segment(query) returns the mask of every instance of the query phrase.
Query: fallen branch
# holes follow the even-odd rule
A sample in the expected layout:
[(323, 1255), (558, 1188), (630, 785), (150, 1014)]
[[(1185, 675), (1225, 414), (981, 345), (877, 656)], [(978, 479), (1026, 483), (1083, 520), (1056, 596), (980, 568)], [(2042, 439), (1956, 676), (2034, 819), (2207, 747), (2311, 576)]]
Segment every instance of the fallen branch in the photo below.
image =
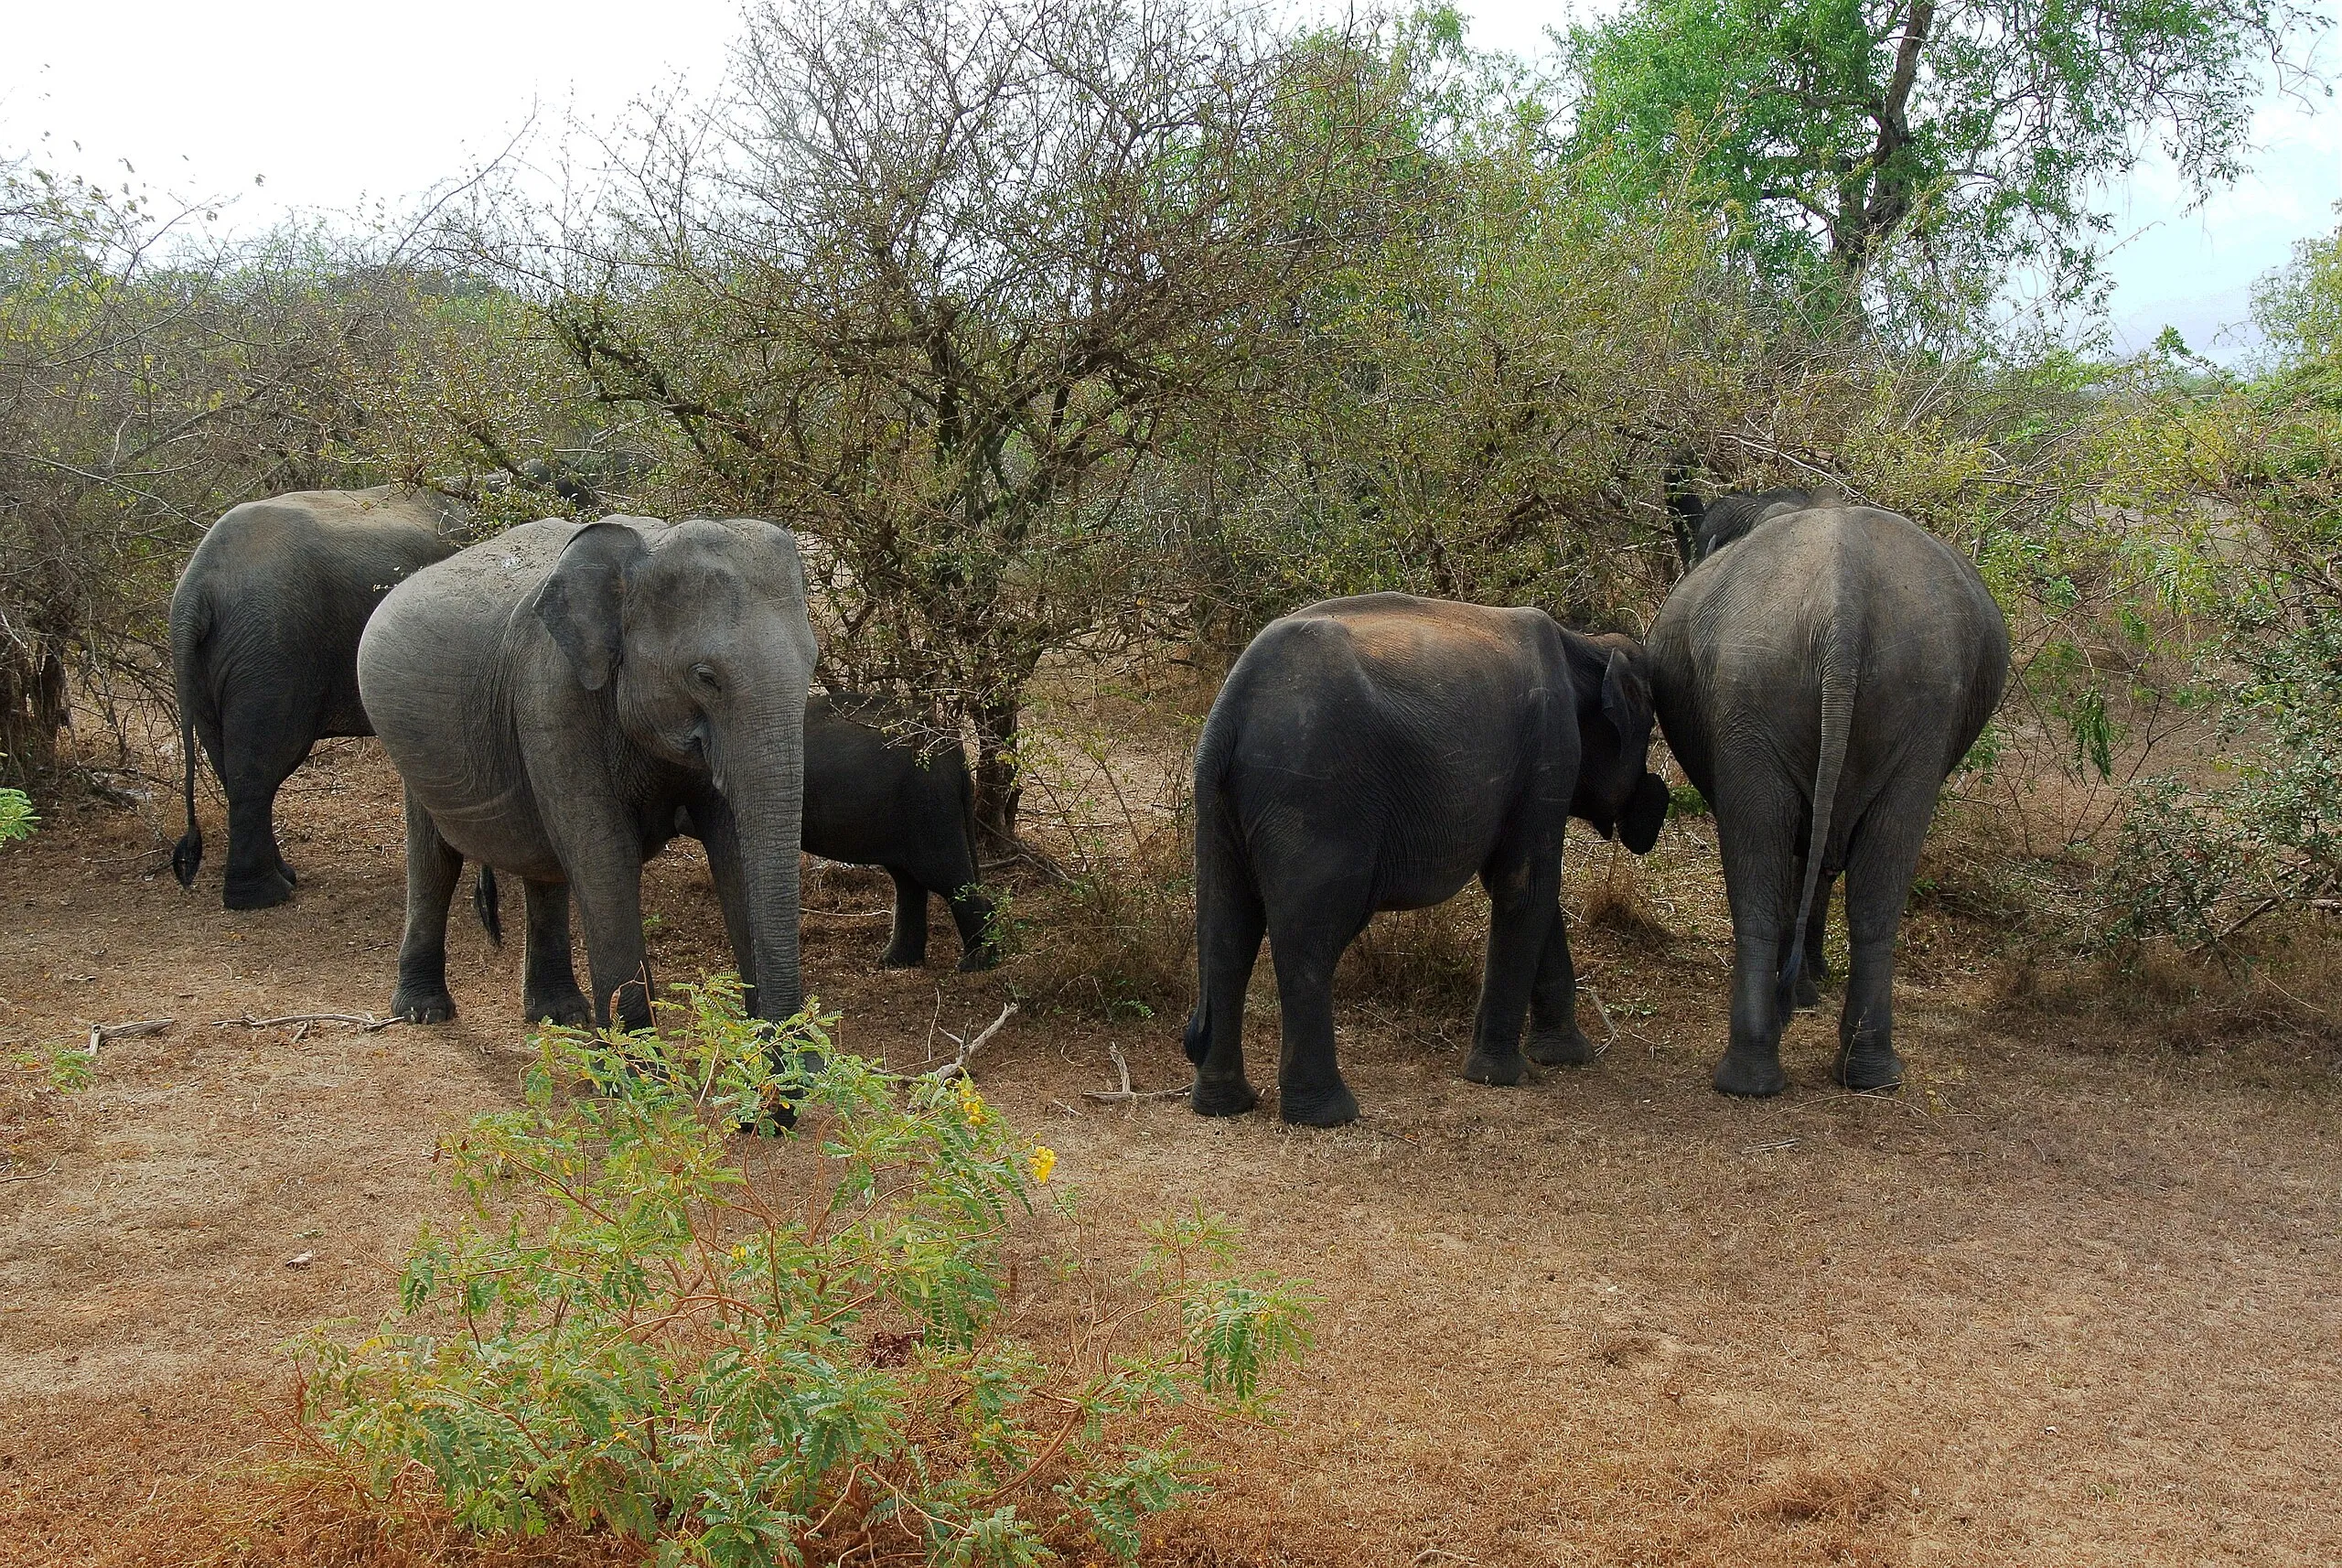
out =
[(1084, 1099), (1099, 1103), (1124, 1103), (1187, 1096), (1192, 1091), (1187, 1086), (1166, 1090), (1145, 1091), (1134, 1091), (1127, 1061), (1116, 1044), (1109, 1044), (1110, 1056), (1119, 1073), (1122, 1087), (1117, 1090), (1084, 1091)]
[(374, 1032), (406, 1021), (399, 1016), (377, 1017), (371, 1014), (317, 1013), (290, 1015), (261, 1018), (248, 1013), (238, 1018), (213, 1021), (214, 1027), (241, 1026), (252, 1029), (316, 1023), (338, 1023), (350, 1026), (363, 1032)]
[(943, 1037), (952, 1041), (959, 1048), (955, 1059), (936, 1070), (935, 1076), (939, 1081), (946, 1081), (966, 1073), (969, 1062), (997, 1033), (1020, 1008), (1014, 1001), (1004, 1004), (999, 1015), (981, 1032), (965, 1037), (942, 1030)]
[(157, 1018), (111, 1025), (94, 1025), (91, 1026), (86, 1051), (93, 1065), (104, 1043), (113, 1040), (134, 1037), (166, 1031), (175, 1025), (173, 1018)]
[(1607, 1036), (1603, 1044), (1595, 1049), (1594, 1054), (1597, 1058), (1606, 1054), (1618, 1037), (1618, 1030), (1608, 1014), (1598, 991), (1594, 988), (1581, 985), (1578, 993), (1592, 999)]
[(43, 1172), (11, 1176), (0, 1177), (0, 1185), (38, 1180), (53, 1174), (58, 1167), (57, 1163), (53, 1162)]

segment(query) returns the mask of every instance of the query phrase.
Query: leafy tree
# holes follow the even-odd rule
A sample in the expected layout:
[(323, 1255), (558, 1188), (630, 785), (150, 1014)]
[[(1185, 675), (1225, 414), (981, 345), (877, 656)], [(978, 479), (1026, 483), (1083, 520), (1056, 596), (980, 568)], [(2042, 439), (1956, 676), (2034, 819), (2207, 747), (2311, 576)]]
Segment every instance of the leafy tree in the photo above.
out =
[(769, 515), (800, 532), (826, 615), (829, 674), (937, 700), (976, 736), (977, 820), (997, 847), (1014, 842), (1023, 693), (1046, 656), (1098, 649), (1129, 623), (1160, 560), (1151, 464), (1178, 431), (1240, 409), (1260, 386), (1263, 336), (1350, 227), (1380, 218), (1353, 205), (1384, 113), (1329, 47), (1291, 50), (1245, 20), (1202, 7), (1058, 0), (785, 0), (754, 9), (725, 92), (708, 102), (667, 104), (609, 148), (592, 194), (521, 233), (500, 218), (483, 225), (480, 249), (512, 288), (537, 300), (596, 397), (618, 417), (661, 426), (676, 505)]
[(2132, 166), (2154, 138), (2199, 194), (2240, 175), (2264, 60), (2290, 81), (2294, 45), (2327, 25), (2315, 10), (2283, 0), (2096, 0), (2042, 5), (2024, 0), (1634, 0), (1612, 21), (1572, 27), (1565, 44), (1577, 99), (1575, 134), (1584, 145), (1620, 142), (1661, 169), (1688, 156), (1721, 192), (1753, 214), (1756, 246), (1777, 271), (1794, 274), (1826, 257), (1841, 285), (1857, 289), (1890, 248), (1906, 240), (1938, 280), (1963, 273), (1996, 278), (2015, 260), (2044, 262), (2071, 275), (2088, 273), (2093, 236), (2107, 225), (2085, 205), (2094, 185)]

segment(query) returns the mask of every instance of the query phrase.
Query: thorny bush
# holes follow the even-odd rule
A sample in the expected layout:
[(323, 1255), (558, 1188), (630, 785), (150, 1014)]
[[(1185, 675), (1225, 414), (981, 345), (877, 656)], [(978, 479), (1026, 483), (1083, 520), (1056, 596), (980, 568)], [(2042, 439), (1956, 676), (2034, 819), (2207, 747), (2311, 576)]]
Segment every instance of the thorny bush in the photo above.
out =
[[(720, 977), (663, 1005), (661, 1029), (632, 1035), (547, 1030), (525, 1079), (525, 1108), (481, 1116), (441, 1146), (468, 1214), (452, 1233), (424, 1230), (402, 1274), (400, 1313), (354, 1345), (322, 1328), (304, 1342), (307, 1430), (380, 1500), (412, 1466), (434, 1477), (458, 1520), (476, 1530), (537, 1533), (562, 1520), (654, 1543), (659, 1563), (736, 1566), (833, 1562), (1026, 1565), (1068, 1552), (1134, 1556), (1143, 1520), (1198, 1488), (1206, 1470), (1166, 1418), (1182, 1408), (1217, 1419), (1262, 1413), (1265, 1371), (1305, 1347), (1305, 1302), (1291, 1285), (1230, 1275), (1230, 1232), (1201, 1213), (1150, 1228), (1145, 1260), (1123, 1289), (1069, 1262), (1067, 1298), (1093, 1304), (1064, 1330), (1013, 1311), (1002, 1247), (1049, 1177), (1056, 1155), (1020, 1134), (954, 1069), (906, 1078), (831, 1047), (828, 1019), (810, 1012), (774, 1030), (745, 1016), (737, 981)], [(735, 1158), (735, 1137), (782, 1097), (797, 1108), (797, 1130), (753, 1175)], [(806, 1169), (820, 1158), (803, 1189), (764, 1167)]]

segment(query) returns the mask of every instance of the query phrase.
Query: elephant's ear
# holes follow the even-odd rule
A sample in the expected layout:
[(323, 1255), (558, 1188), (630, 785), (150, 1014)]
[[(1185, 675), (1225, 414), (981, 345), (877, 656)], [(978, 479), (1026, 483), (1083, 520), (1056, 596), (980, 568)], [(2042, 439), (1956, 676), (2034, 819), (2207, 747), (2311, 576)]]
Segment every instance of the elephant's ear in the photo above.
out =
[(1618, 839), (1633, 854), (1647, 854), (1654, 846), (1666, 820), (1671, 796), (1663, 779), (1647, 770), (1642, 776), (1617, 823)]
[(625, 523), (607, 520), (586, 526), (572, 538), (536, 596), (533, 608), (586, 691), (599, 691), (609, 680), (621, 659), (623, 602), (628, 575), (649, 553), (640, 533)]
[(1602, 682), (1602, 711), (1626, 749), (1646, 744), (1654, 717), (1649, 684), (1635, 669), (1625, 651), (1612, 651), (1609, 657)]

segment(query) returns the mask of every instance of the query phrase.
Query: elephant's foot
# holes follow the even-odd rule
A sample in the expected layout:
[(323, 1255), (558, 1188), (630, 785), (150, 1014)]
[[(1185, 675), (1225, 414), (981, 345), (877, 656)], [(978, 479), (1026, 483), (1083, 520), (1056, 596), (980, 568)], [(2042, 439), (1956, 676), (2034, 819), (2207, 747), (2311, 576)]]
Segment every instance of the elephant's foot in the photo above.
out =
[(1898, 1090), (1905, 1080), (1905, 1064), (1890, 1046), (1841, 1050), (1834, 1064), (1832, 1077), (1844, 1088), (1859, 1092)]
[(229, 877), (223, 890), (223, 906), (230, 910), (252, 910), (275, 907), (287, 902), (293, 896), (295, 885), (289, 875), (281, 871), (272, 871), (256, 877)]
[(1358, 1119), (1360, 1111), (1357, 1100), (1345, 1082), (1338, 1079), (1330, 1085), (1302, 1090), (1284, 1089), (1280, 1090), (1279, 1115), (1287, 1123), (1324, 1127), (1343, 1125)]
[(1244, 1114), (1254, 1109), (1260, 1101), (1257, 1091), (1241, 1076), (1230, 1079), (1206, 1078), (1198, 1075), (1191, 1093), (1191, 1109), (1199, 1115), (1220, 1117)]
[(924, 967), (926, 960), (925, 944), (921, 943), (915, 946), (899, 941), (892, 942), (881, 958), (881, 967), (887, 969), (915, 969)]
[(288, 885), (297, 889), (298, 886), (298, 877), (294, 868), (279, 855), (277, 863), (278, 870)]
[(1788, 1080), (1776, 1054), (1728, 1049), (1719, 1064), (1713, 1079), (1714, 1089), (1730, 1095), (1756, 1098), (1777, 1095), (1786, 1090)]
[(592, 1005), (580, 990), (573, 986), (565, 992), (523, 993), (523, 1016), (532, 1023), (550, 1023), (556, 1026), (584, 1028), (591, 1027), (593, 1018)]
[(1547, 1068), (1586, 1066), (1595, 1060), (1596, 1053), (1591, 1042), (1574, 1024), (1566, 1028), (1532, 1029), (1525, 1048), (1528, 1060)]
[[(1494, 1086), (1508, 1087), (1519, 1085), (1526, 1077), (1527, 1062), (1517, 1047), (1500, 1055), (1484, 1047), (1476, 1047), (1463, 1067), (1463, 1076), (1467, 1081)], [(1350, 1115), (1357, 1114), (1354, 1101)]]
[(1810, 1009), (1820, 1005), (1821, 995), (1816, 978), (1811, 973), (1800, 973), (1794, 983), (1793, 993), (1794, 1009), (1800, 1010)]
[(443, 984), (435, 987), (402, 984), (397, 989), (390, 1004), (390, 1015), (414, 1024), (427, 1025), (451, 1021), (457, 1015), (457, 1007), (451, 994)]

